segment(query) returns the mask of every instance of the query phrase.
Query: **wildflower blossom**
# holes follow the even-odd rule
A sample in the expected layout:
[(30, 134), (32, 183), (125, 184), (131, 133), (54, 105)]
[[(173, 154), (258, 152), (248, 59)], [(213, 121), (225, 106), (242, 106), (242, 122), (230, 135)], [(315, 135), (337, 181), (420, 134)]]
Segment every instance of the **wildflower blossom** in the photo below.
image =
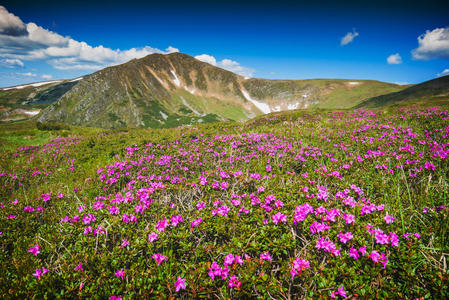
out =
[(186, 283), (185, 285), (186, 279), (182, 278), (178, 276), (177, 279), (178, 280), (174, 283), (176, 290), (176, 292), (178, 292), (182, 289), (186, 289)]

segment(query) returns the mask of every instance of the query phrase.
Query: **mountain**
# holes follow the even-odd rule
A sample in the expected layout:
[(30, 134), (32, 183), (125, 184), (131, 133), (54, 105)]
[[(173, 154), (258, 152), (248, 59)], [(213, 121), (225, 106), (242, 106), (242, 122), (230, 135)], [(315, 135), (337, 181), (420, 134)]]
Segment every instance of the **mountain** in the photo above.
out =
[(81, 78), (77, 78), (72, 80), (57, 80), (33, 83), (29, 84), (5, 88), (0, 88), (0, 120), (2, 121), (26, 119), (35, 116), (43, 109), (58, 99), (74, 86)]
[(372, 97), (362, 102), (355, 107), (360, 108), (373, 108), (391, 105), (428, 104), (436, 105), (445, 103), (447, 104), (449, 100), (449, 75), (448, 75), (405, 88), (404, 90), (374, 97)]
[[(188, 55), (180, 53), (173, 53), (168, 55), (152, 54), (140, 59), (134, 59), (124, 64), (106, 68), (84, 77), (59, 96), (54, 97), (51, 104), (42, 111), (38, 117), (38, 121), (43, 122), (57, 121), (77, 125), (111, 128), (124, 127), (173, 127), (181, 125), (224, 120), (242, 121), (264, 113), (303, 108), (350, 108), (368, 98), (402, 90), (402, 86), (377, 81), (365, 80), (326, 79), (290, 80), (248, 79), (228, 71), (200, 61)], [(0, 105), (3, 100), (0, 95)]]

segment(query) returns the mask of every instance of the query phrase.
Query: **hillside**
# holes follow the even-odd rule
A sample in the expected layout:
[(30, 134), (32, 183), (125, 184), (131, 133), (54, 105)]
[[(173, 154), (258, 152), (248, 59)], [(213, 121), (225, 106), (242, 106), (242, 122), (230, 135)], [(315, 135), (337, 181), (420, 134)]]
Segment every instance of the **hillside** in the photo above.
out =
[(404, 90), (370, 98), (357, 105), (357, 109), (362, 107), (371, 108), (380, 107), (390, 105), (399, 105), (422, 104), (429, 104), (440, 105), (449, 101), (449, 76), (444, 76), (415, 85), (404, 89)]
[(58, 80), (34, 83), (12, 87), (0, 89), (0, 121), (27, 119), (32, 117), (39, 113), (43, 109), (58, 99), (74, 86), (80, 78), (72, 80)]
[(242, 121), (267, 113), (306, 108), (350, 108), (371, 97), (399, 91), (405, 87), (388, 83), (368, 80), (323, 79), (289, 80), (248, 79), (228, 71), (200, 61), (186, 54), (174, 53), (168, 55), (154, 54), (119, 65), (107, 68), (83, 77), (78, 80), (53, 82), (1, 89), (0, 94), (0, 104), (3, 111), (1, 120), (14, 120), (32, 117), (42, 109), (42, 113), (37, 117), (40, 122), (63, 122), (73, 125), (109, 128), (138, 127), (151, 128), (167, 127), (227, 120)]
[(167, 55), (155, 54), (120, 65), (104, 69), (87, 76), (40, 115), (38, 120), (42, 122), (61, 121), (74, 125), (90, 126), (108, 128), (133, 127), (173, 127), (186, 124), (194, 124), (222, 120), (242, 121), (265, 113), (311, 107), (330, 108), (347, 108), (353, 106), (370, 97), (401, 90), (402, 86), (374, 81), (358, 80), (335, 80), (327, 79), (305, 80), (282, 80), (246, 79), (236, 74), (200, 61), (180, 52)]
[(0, 124), (0, 299), (74, 299), (326, 299), (448, 299), (449, 291), (447, 264), (449, 249), (449, 157), (448, 108), (408, 108), (387, 110), (297, 110), (260, 116), (245, 123), (225, 122), (165, 129), (147, 129), (133, 128), (117, 130), (68, 126), (60, 130), (42, 130), (30, 121)]

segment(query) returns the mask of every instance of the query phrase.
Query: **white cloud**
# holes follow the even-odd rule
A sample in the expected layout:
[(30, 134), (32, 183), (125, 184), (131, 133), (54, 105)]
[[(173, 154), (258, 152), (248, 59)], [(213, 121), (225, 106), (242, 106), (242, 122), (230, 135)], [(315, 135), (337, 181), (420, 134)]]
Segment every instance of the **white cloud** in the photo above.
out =
[(4, 6), (0, 6), (0, 34), (5, 34), (9, 35), (18, 36), (26, 34), (26, 29), (24, 24), (19, 18), (12, 14), (8, 12)]
[(391, 54), (387, 59), (388, 64), (401, 64), (402, 62), (402, 57), (398, 54), (400, 53), (395, 53), (397, 54)]
[(420, 60), (426, 60), (436, 58), (449, 58), (449, 27), (445, 28), (437, 28), (431, 31), (427, 30), (424, 34), (422, 34), (418, 37), (418, 41), (419, 47), (413, 50), (412, 51), (413, 58)]
[(449, 69), (444, 69), (442, 72), (437, 74), (437, 77), (441, 77), (444, 76), (449, 75)]
[(42, 77), (40, 78), (45, 79), (50, 79), (54, 76), (48, 74), (44, 74), (40, 76)]
[(216, 61), (215, 57), (205, 54), (201, 54), (203, 55), (198, 55), (194, 57), (194, 58), (206, 63), (208, 63), (214, 66), (216, 66)]
[(24, 64), (21, 60), (17, 59), (0, 59), (0, 67), (13, 68), (20, 67), (24, 67)]
[[(165, 51), (148, 46), (140, 48), (133, 48), (124, 50), (107, 48), (103, 46), (92, 46), (82, 41), (78, 41), (71, 38), (62, 36), (56, 33), (43, 28), (33, 23), (24, 24), (19, 18), (10, 13), (2, 6), (0, 6), (0, 56), (9, 59), (26, 60), (47, 59), (48, 63), (57, 69), (64, 70), (97, 70), (109, 66), (123, 63), (135, 58), (141, 58), (150, 54), (156, 53), (167, 54), (180, 51), (170, 45)], [(15, 34), (23, 30), (22, 34)]]
[(360, 34), (354, 30), (356, 29), (353, 29), (353, 32), (348, 32), (341, 40), (341, 46), (347, 45), (347, 44), (351, 43), (354, 39), (356, 37)]
[(15, 73), (18, 75), (29, 77), (36, 77), (37, 75), (37, 74), (29, 72), (25, 73)]
[(400, 85), (407, 85), (410, 83), (406, 82), (394, 82), (395, 84)]
[(247, 67), (241, 66), (238, 62), (228, 59), (224, 59), (220, 61), (216, 62), (218, 61), (213, 56), (206, 54), (202, 54), (194, 57), (199, 60), (224, 69), (235, 73), (245, 77), (252, 77), (255, 71), (255, 70), (252, 69)]

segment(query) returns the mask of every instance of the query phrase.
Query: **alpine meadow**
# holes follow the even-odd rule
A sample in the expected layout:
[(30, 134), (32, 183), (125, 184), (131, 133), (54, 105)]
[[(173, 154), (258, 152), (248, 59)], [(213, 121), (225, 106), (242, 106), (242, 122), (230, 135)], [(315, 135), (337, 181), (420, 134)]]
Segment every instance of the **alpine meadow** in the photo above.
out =
[[(447, 22), (448, 4), (436, 0), (422, 6), (418, 2), (370, 3), (325, 1), (319, 5), (298, 1), (189, 2), (157, 3), (133, 1), (128, 3), (95, 1), (90, 4), (19, 1), (0, 6), (0, 203), (0, 299), (449, 299), (449, 29)], [(173, 42), (187, 54), (171, 46), (162, 51), (147, 44), (161, 45)]]

